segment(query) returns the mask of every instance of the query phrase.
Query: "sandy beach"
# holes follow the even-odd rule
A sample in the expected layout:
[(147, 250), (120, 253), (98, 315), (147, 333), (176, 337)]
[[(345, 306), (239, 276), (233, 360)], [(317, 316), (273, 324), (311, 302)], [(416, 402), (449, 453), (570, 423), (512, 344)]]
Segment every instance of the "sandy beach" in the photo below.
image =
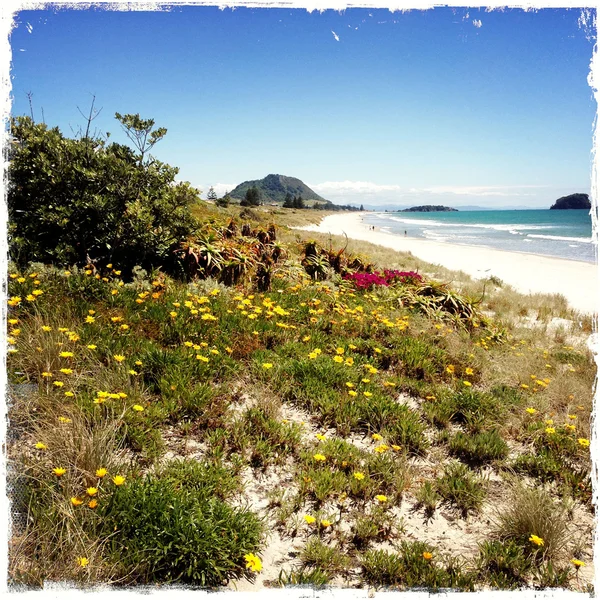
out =
[(372, 230), (363, 223), (363, 215), (358, 213), (327, 215), (320, 224), (301, 228), (305, 230), (338, 235), (346, 234), (350, 238), (369, 242), (399, 251), (408, 252), (425, 261), (443, 266), (449, 269), (462, 271), (478, 279), (495, 276), (524, 294), (534, 293), (563, 294), (573, 308), (581, 312), (591, 314), (597, 313), (600, 300), (598, 265), (585, 262), (553, 258), (531, 254), (504, 251), (476, 246), (457, 245), (394, 235), (380, 230)]

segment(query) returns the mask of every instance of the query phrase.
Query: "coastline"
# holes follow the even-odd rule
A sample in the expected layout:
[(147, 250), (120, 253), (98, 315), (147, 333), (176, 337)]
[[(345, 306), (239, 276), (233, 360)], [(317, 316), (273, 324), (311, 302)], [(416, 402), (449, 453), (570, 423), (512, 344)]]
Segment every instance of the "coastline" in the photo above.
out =
[(600, 302), (598, 265), (588, 262), (549, 257), (527, 253), (512, 252), (477, 246), (460, 245), (400, 236), (377, 229), (373, 230), (363, 223), (363, 215), (359, 213), (329, 215), (323, 218), (320, 224), (295, 228), (303, 230), (338, 235), (346, 234), (349, 238), (368, 242), (403, 252), (409, 252), (416, 257), (427, 262), (440, 265), (452, 270), (460, 270), (477, 279), (495, 276), (523, 294), (563, 294), (572, 308), (583, 313), (597, 314)]

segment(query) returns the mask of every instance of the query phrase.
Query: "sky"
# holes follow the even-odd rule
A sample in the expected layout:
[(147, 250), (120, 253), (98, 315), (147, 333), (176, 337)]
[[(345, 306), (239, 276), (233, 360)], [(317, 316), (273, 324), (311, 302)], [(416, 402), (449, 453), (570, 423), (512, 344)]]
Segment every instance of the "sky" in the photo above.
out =
[(590, 25), (582, 27), (580, 9), (500, 10), (437, 8), (425, 11), (396, 12), (380, 9), (311, 12), (301, 9), (259, 9), (182, 6), (154, 12), (122, 12), (97, 8), (18, 11), (10, 38), (11, 52), (12, 115), (31, 114), (27, 93), (32, 92), (33, 116), (71, 136), (82, 126), (93, 96), (101, 111), (94, 123), (99, 132), (110, 132), (114, 141), (126, 142), (114, 113), (137, 113), (169, 131), (151, 154), (180, 169), (178, 178), (192, 183), (206, 193), (211, 185), (221, 194), (242, 182), (275, 173), (297, 177), (321, 195), (335, 202), (374, 206), (432, 204), (510, 207), (549, 207), (560, 195), (590, 191), (594, 120), (597, 108), (588, 78), (595, 39)]

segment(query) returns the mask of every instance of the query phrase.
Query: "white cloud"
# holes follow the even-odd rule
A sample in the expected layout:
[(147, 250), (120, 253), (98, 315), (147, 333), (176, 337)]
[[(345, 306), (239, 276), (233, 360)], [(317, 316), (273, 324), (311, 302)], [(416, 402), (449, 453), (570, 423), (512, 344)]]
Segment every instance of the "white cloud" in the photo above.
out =
[(548, 196), (553, 196), (556, 190), (548, 186), (534, 185), (512, 186), (471, 186), (443, 185), (423, 187), (412, 187), (395, 184), (379, 184), (374, 182), (346, 180), (342, 181), (328, 181), (320, 183), (307, 183), (313, 190), (325, 198), (339, 204), (355, 204), (366, 203), (373, 206), (387, 204), (407, 205), (422, 204), (445, 204), (455, 206), (471, 204), (492, 205), (531, 205), (546, 202)]
[(480, 20), (473, 20), (473, 25), (477, 28), (481, 28), (482, 26), (482, 21)]
[(335, 39), (335, 40), (339, 42), (340, 39), (338, 35), (332, 30), (331, 32), (333, 35)]
[(312, 189), (321, 195), (329, 194), (333, 196), (338, 196), (350, 194), (375, 194), (383, 192), (399, 192), (403, 189), (398, 185), (375, 184), (377, 183), (362, 181), (352, 181), (346, 180), (338, 182), (326, 182), (318, 184), (306, 184)]

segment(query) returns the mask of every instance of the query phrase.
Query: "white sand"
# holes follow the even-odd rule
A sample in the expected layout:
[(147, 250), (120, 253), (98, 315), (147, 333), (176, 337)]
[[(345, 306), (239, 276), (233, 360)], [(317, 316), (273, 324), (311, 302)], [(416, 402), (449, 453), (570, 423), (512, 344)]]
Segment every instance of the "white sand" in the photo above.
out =
[(300, 228), (305, 230), (338, 235), (346, 234), (350, 238), (369, 242), (399, 251), (410, 252), (416, 257), (430, 263), (440, 265), (452, 270), (460, 270), (478, 279), (495, 276), (523, 293), (563, 294), (573, 308), (583, 313), (597, 314), (600, 296), (598, 265), (585, 262), (546, 257), (533, 254), (503, 251), (476, 246), (458, 245), (400, 236), (379, 230), (374, 231), (362, 222), (363, 215), (356, 213), (328, 215), (317, 225)]

